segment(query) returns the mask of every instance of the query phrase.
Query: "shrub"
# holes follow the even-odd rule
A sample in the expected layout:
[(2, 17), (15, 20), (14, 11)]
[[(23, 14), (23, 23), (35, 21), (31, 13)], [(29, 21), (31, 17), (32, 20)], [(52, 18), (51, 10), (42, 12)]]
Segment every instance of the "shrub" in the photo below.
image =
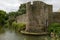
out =
[(25, 29), (26, 24), (24, 23), (18, 23), (14, 22), (13, 21), (12, 26), (14, 29), (19, 31)]
[(51, 23), (53, 24), (49, 25), (48, 30), (49, 32), (53, 32), (59, 34), (60, 32), (60, 23)]
[(25, 28), (26, 24), (22, 23), (17, 23), (17, 27), (21, 29)]
[(15, 22), (13, 22), (12, 25), (13, 28), (17, 26), (17, 23)]

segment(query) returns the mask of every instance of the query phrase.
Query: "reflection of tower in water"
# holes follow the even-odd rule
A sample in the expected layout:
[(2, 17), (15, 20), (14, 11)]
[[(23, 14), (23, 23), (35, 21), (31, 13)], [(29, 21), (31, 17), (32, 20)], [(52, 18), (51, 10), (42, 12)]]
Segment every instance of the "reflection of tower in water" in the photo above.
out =
[(25, 36), (24, 40), (49, 40), (49, 37), (47, 36)]

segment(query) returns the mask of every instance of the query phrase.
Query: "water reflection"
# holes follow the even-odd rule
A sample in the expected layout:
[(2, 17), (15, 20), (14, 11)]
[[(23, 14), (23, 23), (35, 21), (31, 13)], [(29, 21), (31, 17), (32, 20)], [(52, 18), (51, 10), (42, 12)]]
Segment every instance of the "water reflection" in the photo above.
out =
[(4, 33), (6, 31), (2, 28), (0, 28), (0, 34)]
[(47, 40), (49, 39), (45, 36), (27, 36), (23, 39), (26, 40)]

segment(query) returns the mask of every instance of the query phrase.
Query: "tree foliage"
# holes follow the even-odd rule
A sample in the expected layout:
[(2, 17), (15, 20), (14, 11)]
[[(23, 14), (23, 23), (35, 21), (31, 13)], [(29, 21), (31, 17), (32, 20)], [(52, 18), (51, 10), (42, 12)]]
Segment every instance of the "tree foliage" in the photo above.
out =
[(59, 34), (60, 34), (60, 23), (51, 23), (53, 24), (49, 25), (49, 29), (48, 27), (49, 32), (53, 32)]
[(19, 30), (24, 30), (26, 26), (26, 24), (24, 23), (18, 23), (14, 22), (13, 21), (12, 26), (15, 30), (21, 31)]
[(0, 10), (0, 25), (2, 26), (8, 23), (10, 24), (8, 25), (12, 25), (13, 22), (16, 21), (16, 17), (18, 16), (26, 13), (26, 4), (20, 4), (22, 5), (18, 7), (20, 8), (16, 11), (14, 13), (13, 11), (8, 13), (4, 12), (6, 11)]
[(5, 21), (7, 17), (6, 16), (6, 12), (2, 10), (0, 10), (0, 26), (3, 26), (5, 23)]
[(21, 4), (21, 5), (18, 10), (19, 13), (21, 14), (25, 14), (26, 12), (26, 4)]
[(13, 21), (16, 21), (16, 17), (18, 16), (26, 13), (26, 4), (21, 4), (21, 7), (20, 5), (18, 11), (14, 12), (9, 12), (9, 22), (11, 25)]
[(14, 12), (9, 12), (9, 16), (12, 16), (17, 17), (18, 16), (26, 13), (26, 4), (21, 4), (21, 7), (20, 5), (18, 11)]

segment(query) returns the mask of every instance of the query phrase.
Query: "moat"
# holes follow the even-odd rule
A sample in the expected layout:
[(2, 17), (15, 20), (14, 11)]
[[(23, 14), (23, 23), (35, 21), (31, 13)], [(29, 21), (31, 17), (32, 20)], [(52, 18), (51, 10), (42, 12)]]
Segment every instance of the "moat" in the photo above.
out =
[[(46, 35), (40, 36), (42, 35), (38, 36), (28, 35), (24, 35), (20, 33), (16, 32), (13, 30), (9, 29), (5, 29), (5, 31), (3, 28), (1, 33), (0, 31), (0, 40), (53, 40), (55, 39), (47, 35)], [(56, 40), (60, 40), (60, 36), (59, 38)], [(4, 31), (3, 32), (3, 30), (4, 30)]]
[(37, 36), (27, 35), (23, 35), (19, 33), (14, 32), (14, 31), (9, 30), (5, 30), (5, 32), (0, 34), (0, 40), (50, 40), (50, 37), (48, 36)]

